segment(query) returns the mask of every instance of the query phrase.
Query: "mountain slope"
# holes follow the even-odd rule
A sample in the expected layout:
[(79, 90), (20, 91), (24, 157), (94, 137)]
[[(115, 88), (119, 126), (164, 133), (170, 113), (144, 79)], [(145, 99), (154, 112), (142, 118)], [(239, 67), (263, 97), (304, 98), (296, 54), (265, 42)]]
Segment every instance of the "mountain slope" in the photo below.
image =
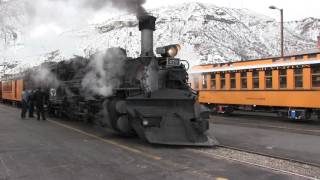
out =
[[(196, 3), (187, 3), (177, 7), (171, 7), (152, 10), (151, 13), (157, 17), (157, 29), (155, 33), (155, 46), (161, 46), (172, 43), (180, 43), (183, 48), (181, 56), (186, 59), (190, 59), (196, 63), (211, 63), (245, 59), (260, 58), (270, 56), (274, 56), (279, 54), (279, 23), (273, 19), (255, 13), (246, 9), (236, 9), (224, 8), (211, 5)], [(81, 44), (84, 49), (102, 49), (114, 45), (126, 48), (131, 56), (139, 56), (139, 33), (137, 30), (137, 21), (127, 16), (123, 16), (117, 19), (113, 19), (103, 24), (97, 25), (92, 31), (88, 37), (84, 38)], [(320, 27), (319, 20), (314, 18), (295, 22), (289, 22), (285, 24), (285, 52), (289, 52), (312, 48), (316, 45), (315, 37)]]
[[(275, 56), (279, 54), (279, 23), (273, 19), (246, 9), (234, 9), (199, 3), (186, 3), (178, 6), (174, 6), (150, 10), (149, 12), (157, 17), (155, 36), (154, 37), (155, 47), (178, 43), (182, 45), (182, 50), (178, 57), (189, 60), (190, 64), (194, 65), (202, 63), (213, 63)], [(138, 23), (133, 15), (125, 15), (108, 20), (104, 23), (92, 25), (85, 28), (69, 31), (62, 34), (58, 39), (68, 44), (68, 48), (60, 48), (52, 49), (55, 55), (52, 60), (60, 60), (69, 57), (73, 54), (88, 55), (98, 50), (103, 50), (109, 47), (118, 46), (127, 49), (129, 56), (137, 57), (140, 52), (140, 33), (137, 27)], [(320, 28), (320, 19), (308, 18), (301, 21), (286, 22), (284, 31), (285, 37), (285, 53), (313, 48), (316, 46), (316, 37)], [(24, 58), (12, 72), (22, 69), (26, 67), (35, 65), (47, 59), (48, 54), (37, 57)], [(20, 49), (14, 51), (14, 52), (22, 50)]]

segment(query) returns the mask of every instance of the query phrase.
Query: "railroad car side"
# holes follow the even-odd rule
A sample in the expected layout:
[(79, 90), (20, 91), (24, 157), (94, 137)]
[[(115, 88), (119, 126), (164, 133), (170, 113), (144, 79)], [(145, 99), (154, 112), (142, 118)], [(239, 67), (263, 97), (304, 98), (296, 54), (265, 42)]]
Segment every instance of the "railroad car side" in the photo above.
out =
[(320, 91), (297, 91), (293, 92), (285, 91), (235, 91), (231, 92), (225, 91), (216, 91), (212, 92), (208, 91), (200, 91), (199, 101), (203, 103), (214, 104), (237, 105), (260, 106), (282, 107), (301, 108), (320, 109), (320, 102), (317, 100), (320, 96)]
[(3, 81), (2, 84), (2, 98), (5, 102), (14, 103), (20, 103), (21, 101), (21, 94), (23, 90), (23, 79), (13, 79), (11, 80)]
[(12, 87), (12, 81), (10, 80), (6, 80), (8, 81), (3, 81), (2, 90), (3, 90), (2, 92), (2, 96), (4, 101), (8, 101), (12, 99), (12, 90), (13, 92)]
[(21, 102), (22, 98), (22, 92), (24, 88), (24, 80), (22, 79), (17, 79), (16, 81), (15, 79), (15, 84), (14, 97), (15, 97), (14, 101), (19, 102)]
[(230, 112), (234, 109), (243, 109), (247, 110), (264, 109), (278, 112), (293, 119), (308, 119), (313, 111), (319, 118), (320, 104), (318, 100), (320, 96), (320, 49), (310, 53), (293, 55), (282, 58), (272, 58), (237, 62), (220, 64), (197, 66), (193, 67), (191, 74), (191, 78), (192, 88), (199, 90), (199, 102), (209, 107), (222, 112)]

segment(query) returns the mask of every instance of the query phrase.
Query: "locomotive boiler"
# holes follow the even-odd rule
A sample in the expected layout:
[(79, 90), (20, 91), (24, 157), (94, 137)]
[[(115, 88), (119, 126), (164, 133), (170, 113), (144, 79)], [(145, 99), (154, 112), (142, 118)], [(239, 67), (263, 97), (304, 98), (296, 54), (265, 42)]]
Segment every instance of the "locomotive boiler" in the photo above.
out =
[[(156, 52), (162, 56), (156, 57), (153, 51), (153, 34), (156, 18), (148, 15), (139, 18), (139, 29), (141, 32), (141, 55), (137, 58), (132, 58), (126, 57), (125, 50), (118, 48), (112, 48), (107, 50), (105, 59), (116, 58), (116, 62), (120, 64), (122, 68), (122, 73), (118, 72), (112, 75), (103, 73), (94, 76), (104, 76), (114, 84), (111, 89), (105, 88), (104, 91), (111, 91), (111, 94), (105, 95), (91, 89), (91, 83), (98, 83), (86, 78), (91, 67), (90, 66), (91, 59), (76, 57), (72, 60), (60, 62), (50, 68), (60, 82), (57, 87), (51, 87), (50, 92), (49, 110), (52, 114), (93, 121), (97, 124), (108, 127), (120, 133), (128, 135), (135, 134), (148, 142), (159, 144), (211, 146), (217, 144), (216, 140), (207, 134), (209, 127), (208, 117), (206, 112), (201, 112), (200, 107), (197, 103), (197, 93), (190, 88), (188, 81), (188, 77), (187, 70), (182, 60), (175, 57), (180, 49), (180, 45), (173, 45), (157, 48)], [(103, 68), (110, 65), (110, 60), (105, 60), (99, 65)], [(116, 75), (116, 81), (110, 77)], [(83, 88), (85, 83), (89, 88)], [(102, 82), (106, 81), (102, 77)]]

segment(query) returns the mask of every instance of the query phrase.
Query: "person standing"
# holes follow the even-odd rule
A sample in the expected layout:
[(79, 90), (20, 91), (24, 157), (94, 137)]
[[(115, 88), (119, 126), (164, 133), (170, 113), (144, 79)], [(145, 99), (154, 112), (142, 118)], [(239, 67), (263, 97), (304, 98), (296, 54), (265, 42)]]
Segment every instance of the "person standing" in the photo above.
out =
[(29, 94), (29, 118), (33, 118), (34, 116), (34, 90), (31, 90)]
[(46, 120), (44, 109), (44, 105), (46, 100), (45, 93), (40, 89), (42, 88), (38, 88), (36, 92), (34, 94), (34, 101), (36, 106), (37, 116), (37, 120), (40, 120), (40, 115), (42, 118), (42, 120)]
[(21, 117), (23, 120), (26, 116), (26, 115), (28, 108), (29, 99), (29, 95), (28, 90), (27, 92), (24, 88), (21, 95), (22, 99), (21, 106), (22, 110), (21, 113)]

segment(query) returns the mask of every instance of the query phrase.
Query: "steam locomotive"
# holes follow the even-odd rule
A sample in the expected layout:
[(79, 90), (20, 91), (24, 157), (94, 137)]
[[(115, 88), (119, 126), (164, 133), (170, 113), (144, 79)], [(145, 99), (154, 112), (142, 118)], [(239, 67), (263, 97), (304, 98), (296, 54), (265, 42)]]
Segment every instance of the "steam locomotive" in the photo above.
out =
[[(72, 119), (81, 119), (85, 121), (92, 121), (102, 126), (106, 126), (120, 133), (128, 135), (135, 134), (150, 143), (175, 145), (185, 145), (212, 146), (217, 144), (216, 140), (207, 134), (209, 127), (208, 116), (206, 112), (202, 112), (200, 107), (197, 102), (197, 93), (189, 87), (187, 70), (184, 61), (175, 57), (180, 49), (179, 45), (173, 45), (157, 48), (156, 51), (162, 57), (156, 57), (153, 52), (153, 34), (156, 18), (148, 15), (139, 18), (139, 29), (141, 32), (141, 56), (137, 58), (130, 58), (126, 56), (125, 50), (118, 48), (110, 48), (99, 58), (103, 59), (102, 63), (92, 65), (92, 59), (98, 58), (96, 54), (90, 58), (76, 57), (70, 60), (57, 63), (49, 63), (45, 64), (46, 68), (57, 78), (58, 84), (48, 81), (49, 97), (48, 111), (55, 116), (65, 116)], [(123, 70), (108, 75), (110, 68), (104, 73), (96, 72), (88, 76), (93, 68), (99, 68), (103, 69), (109, 66), (111, 62), (116, 64), (110, 67), (115, 68), (120, 64)], [(33, 83), (27, 80), (32, 78), (25, 78), (26, 89)], [(103, 94), (92, 88), (89, 88), (93, 86), (97, 86), (103, 90)], [(103, 83), (107, 80), (112, 86), (103, 87)], [(102, 84), (99, 84), (95, 78), (100, 78)]]

